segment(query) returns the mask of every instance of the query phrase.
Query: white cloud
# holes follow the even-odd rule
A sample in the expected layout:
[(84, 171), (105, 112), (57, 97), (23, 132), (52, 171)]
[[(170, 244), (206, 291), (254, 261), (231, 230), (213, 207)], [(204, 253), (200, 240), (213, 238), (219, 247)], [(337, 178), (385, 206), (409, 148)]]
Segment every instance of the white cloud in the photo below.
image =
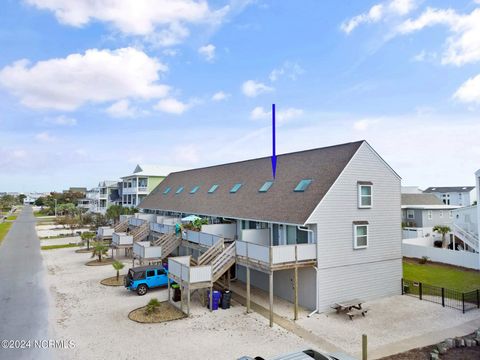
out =
[(422, 30), (422, 29), (436, 25), (443, 25), (447, 27), (451, 34), (445, 41), (445, 50), (442, 56), (442, 64), (451, 64), (459, 66), (466, 64), (480, 61), (480, 9), (473, 10), (470, 14), (462, 15), (451, 9), (441, 9), (427, 8), (420, 16), (415, 19), (409, 19), (405, 21), (396, 28), (397, 34), (407, 34)]
[(177, 49), (167, 48), (168, 49), (164, 49), (162, 52), (163, 55), (173, 57), (177, 55), (178, 55), (179, 51)]
[(366, 12), (353, 17), (345, 21), (341, 25), (341, 30), (347, 34), (349, 34), (361, 24), (376, 23), (387, 18), (394, 17), (404, 16), (406, 15), (416, 8), (416, 0), (390, 0), (374, 5)]
[(437, 58), (437, 53), (435, 52), (428, 52), (424, 50), (421, 51), (421, 52), (413, 56), (411, 60), (415, 62), (432, 62), (436, 60)]
[(360, 131), (364, 131), (368, 129), (373, 125), (380, 123), (380, 119), (363, 119), (354, 122), (353, 127), (356, 130)]
[[(299, 117), (303, 115), (304, 111), (301, 109), (290, 107), (292, 108), (280, 109), (281, 110), (276, 109), (276, 120), (280, 123), (285, 123), (291, 120)], [(252, 110), (250, 115), (251, 119), (256, 120), (264, 120), (271, 119), (272, 114), (271, 110), (267, 110), (260, 106), (258, 106)]]
[(109, 107), (105, 110), (110, 116), (119, 118), (126, 117), (134, 117), (138, 114), (138, 110), (137, 109), (130, 106), (130, 101), (126, 99), (122, 99), (114, 103)]
[(111, 51), (92, 49), (88, 50), (83, 54), (73, 54), (66, 57), (47, 60), (30, 65), (27, 60), (21, 60), (3, 68), (0, 72), (0, 84), (20, 98), (22, 104), (32, 108), (40, 108), (70, 111), (74, 110), (88, 102), (99, 103), (124, 99), (129, 97), (146, 99), (161, 98), (167, 95), (170, 87), (158, 83), (159, 73), (167, 71), (167, 66), (161, 63), (155, 58), (151, 58), (143, 52), (132, 48), (124, 48)]
[(246, 80), (242, 85), (242, 91), (245, 96), (250, 97), (255, 97), (263, 93), (271, 92), (274, 91), (274, 88), (253, 80)]
[(297, 63), (288, 61), (285, 61), (280, 67), (273, 70), (272, 71), (269, 76), (270, 81), (273, 82), (277, 81), (280, 77), (285, 76), (286, 76), (292, 80), (297, 80), (298, 76), (304, 73), (304, 69)]
[(221, 101), (226, 100), (229, 96), (230, 98), (230, 94), (226, 93), (222, 91), (218, 91), (213, 95), (211, 99), (214, 101)]
[(93, 21), (99, 21), (109, 23), (125, 34), (146, 35), (154, 32), (157, 26), (179, 23), (196, 23), (208, 21), (216, 16), (216, 12), (210, 10), (206, 1), (181, 0), (138, 0), (133, 3), (129, 0), (46, 0), (26, 0), (27, 3), (38, 8), (52, 11), (59, 22), (76, 27), (81, 27)]
[(73, 126), (77, 125), (77, 120), (74, 118), (63, 115), (59, 115), (59, 116), (52, 118), (50, 118), (46, 119), (46, 122), (50, 124), (62, 126)]
[(184, 103), (173, 98), (167, 98), (159, 101), (154, 107), (157, 110), (171, 114), (177, 115), (181, 115), (192, 106), (189, 104)]
[(172, 23), (167, 27), (163, 29), (153, 33), (145, 36), (145, 40), (155, 46), (163, 47), (167, 47), (171, 46), (176, 45), (182, 42), (190, 35), (190, 31), (184, 26), (178, 23)]
[(212, 62), (215, 57), (215, 52), (216, 48), (213, 44), (209, 44), (204, 46), (203, 46), (198, 49), (198, 53), (207, 61), (208, 61)]
[(455, 92), (454, 97), (456, 100), (466, 103), (476, 103), (480, 104), (480, 75), (478, 75), (469, 79)]
[(47, 143), (54, 142), (56, 139), (47, 132), (42, 132), (35, 135), (35, 139), (41, 142), (45, 142)]

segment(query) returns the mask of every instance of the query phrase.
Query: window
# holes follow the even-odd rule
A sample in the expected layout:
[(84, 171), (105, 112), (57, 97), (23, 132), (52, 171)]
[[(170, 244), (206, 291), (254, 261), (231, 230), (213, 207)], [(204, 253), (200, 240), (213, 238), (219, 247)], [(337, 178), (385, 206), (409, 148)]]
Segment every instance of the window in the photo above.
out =
[(367, 248), (368, 244), (368, 224), (363, 223), (361, 224), (355, 224), (354, 222), (354, 249), (358, 249)]
[(433, 216), (432, 210), (428, 210), (427, 214), (427, 218), (430, 220), (432, 220)]
[(155, 276), (155, 270), (148, 270), (147, 273), (147, 277), (150, 277)]
[(259, 192), (264, 193), (268, 191), (273, 184), (273, 181), (267, 181), (260, 187)]
[(209, 188), (208, 193), (214, 193), (217, 189), (219, 186), (218, 184), (213, 184), (215, 185), (212, 185), (210, 189)]
[(190, 192), (190, 194), (194, 194), (199, 190), (200, 186), (196, 186), (192, 188)]
[(239, 190), (242, 185), (241, 183), (237, 183), (230, 189), (230, 193), (235, 193)]
[(295, 186), (294, 192), (303, 192), (308, 188), (312, 181), (311, 179), (304, 179), (300, 181), (296, 187)]
[(170, 192), (171, 188), (172, 187), (168, 187), (164, 189), (166, 190), (163, 191), (163, 194), (168, 194)]
[(165, 270), (161, 269), (158, 269), (157, 271), (157, 275), (164, 275), (165, 274)]
[(176, 194), (180, 194), (184, 189), (184, 188), (185, 187), (181, 186), (177, 189)]
[(370, 184), (359, 184), (358, 187), (358, 207), (361, 208), (371, 208), (372, 206), (372, 185)]
[(415, 217), (414, 210), (407, 210), (407, 219), (414, 219)]

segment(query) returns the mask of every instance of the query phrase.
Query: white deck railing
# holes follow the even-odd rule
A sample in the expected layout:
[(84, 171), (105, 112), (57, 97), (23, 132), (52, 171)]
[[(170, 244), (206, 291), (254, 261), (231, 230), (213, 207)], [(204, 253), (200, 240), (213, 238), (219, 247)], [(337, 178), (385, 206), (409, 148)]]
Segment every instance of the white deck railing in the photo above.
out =
[(457, 226), (470, 233), (472, 233), (478, 236), (478, 230), (479, 232), (478, 224), (477, 205), (470, 206), (461, 208), (453, 210), (454, 224)]
[(265, 246), (253, 243), (242, 241), (236, 241), (236, 255), (246, 257), (250, 259), (273, 265), (299, 261), (316, 260), (316, 244), (299, 244), (291, 245), (269, 246)]
[(142, 225), (145, 221), (146, 220), (136, 218), (134, 217), (130, 218), (129, 219), (129, 225), (137, 227)]
[(162, 253), (161, 248), (160, 246), (151, 246), (150, 242), (148, 241), (144, 241), (140, 242), (137, 242), (133, 244), (133, 252), (136, 257), (139, 257), (145, 259), (161, 258)]
[(183, 281), (191, 283), (207, 282), (212, 280), (212, 265), (196, 266), (190, 266), (190, 256), (184, 256), (182, 257), (172, 257), (168, 259), (168, 268), (169, 274), (173, 275)]
[(133, 236), (129, 235), (128, 235), (125, 233), (113, 233), (112, 238), (112, 245), (121, 246), (128, 245), (132, 245), (133, 243)]
[(114, 229), (110, 227), (106, 226), (102, 226), (97, 229), (97, 235), (101, 237), (109, 237), (113, 235), (114, 231)]
[(198, 232), (189, 230), (184, 230), (182, 233), (182, 239), (185, 240), (201, 245), (210, 247), (214, 245), (217, 241), (221, 239), (221, 237), (216, 235), (206, 233), (202, 232)]
[(175, 227), (174, 225), (170, 225), (155, 223), (150, 223), (150, 227), (151, 231), (152, 231), (163, 234), (171, 234), (175, 233)]

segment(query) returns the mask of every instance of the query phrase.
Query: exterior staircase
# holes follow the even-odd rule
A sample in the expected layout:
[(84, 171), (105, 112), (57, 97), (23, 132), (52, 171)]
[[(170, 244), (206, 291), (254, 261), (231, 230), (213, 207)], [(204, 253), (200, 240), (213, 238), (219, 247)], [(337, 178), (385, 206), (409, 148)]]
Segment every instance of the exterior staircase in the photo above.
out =
[(455, 236), (461, 240), (467, 245), (473, 249), (478, 253), (479, 251), (479, 239), (478, 235), (475, 234), (464, 229), (456, 224), (454, 224), (454, 228)]
[(162, 255), (161, 255), (163, 259), (165, 258), (173, 252), (176, 248), (180, 246), (182, 239), (178, 236), (177, 238), (176, 234), (163, 234), (153, 242), (154, 246), (160, 246)]
[(114, 232), (118, 233), (127, 231), (128, 225), (128, 219), (126, 219), (118, 223), (114, 226)]
[(130, 235), (134, 236), (133, 237), (133, 241), (136, 242), (144, 240), (150, 233), (150, 227), (149, 222), (145, 221), (142, 225), (137, 227), (130, 232)]
[(211, 263), (212, 267), (212, 283), (217, 281), (222, 275), (230, 269), (230, 267), (234, 265), (236, 261), (236, 256), (235, 241), (226, 248), (216, 257), (215, 257)]
[(223, 252), (224, 248), (224, 240), (220, 239), (204, 253), (197, 258), (195, 266), (196, 265), (207, 265), (211, 263), (215, 258)]

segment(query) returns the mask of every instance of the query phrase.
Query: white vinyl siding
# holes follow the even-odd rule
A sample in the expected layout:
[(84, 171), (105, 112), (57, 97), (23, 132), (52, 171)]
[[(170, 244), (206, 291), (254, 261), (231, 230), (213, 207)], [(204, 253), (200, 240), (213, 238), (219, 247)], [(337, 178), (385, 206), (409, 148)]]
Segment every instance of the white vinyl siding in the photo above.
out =
[(432, 220), (433, 216), (432, 210), (428, 210), (427, 215), (428, 220)]
[[(400, 179), (365, 142), (354, 156), (307, 221), (307, 224), (317, 224), (318, 256), (318, 268), (322, 278), (319, 282), (317, 291), (320, 299), (320, 308), (325, 308), (337, 301), (358, 297), (364, 299), (397, 294), (401, 291), (399, 285), (402, 274), (401, 257), (401, 210)], [(352, 245), (353, 228), (352, 224), (357, 221), (368, 221), (368, 247), (360, 251), (355, 249)], [(373, 207), (367, 211), (358, 207), (358, 182), (367, 180), (373, 183), (375, 188), (372, 194)], [(373, 267), (379, 271), (372, 271)]]

